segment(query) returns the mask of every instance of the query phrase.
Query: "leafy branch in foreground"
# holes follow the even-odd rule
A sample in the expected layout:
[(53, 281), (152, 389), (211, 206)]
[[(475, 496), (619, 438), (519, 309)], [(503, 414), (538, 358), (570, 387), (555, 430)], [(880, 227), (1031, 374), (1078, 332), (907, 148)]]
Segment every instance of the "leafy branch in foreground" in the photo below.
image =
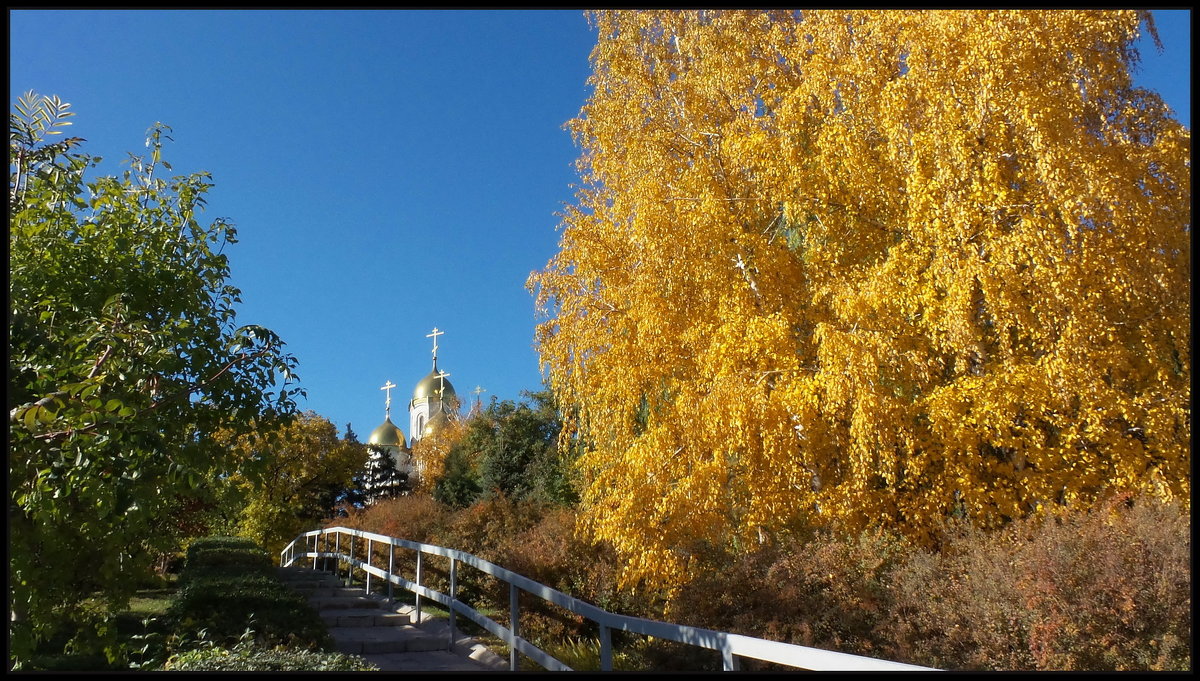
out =
[[(172, 523), (169, 499), (201, 496), (204, 482), (230, 473), (238, 462), (210, 436), (219, 430), (243, 431), (253, 422), (291, 414), (295, 408), (295, 358), (283, 352), (283, 342), (266, 328), (234, 325), (239, 291), (227, 283), (229, 268), (223, 247), (236, 241), (235, 226), (220, 218), (207, 225), (197, 221), (212, 183), (206, 172), (171, 177), (155, 176), (156, 168), (171, 169), (160, 156), (167, 127), (155, 124), (148, 133), (149, 160), (134, 156), (122, 176), (88, 177), (101, 160), (78, 151), (80, 139), (47, 142), (71, 113), (61, 99), (26, 93), (10, 115), (10, 173), (9, 534), (12, 655), (18, 663), (62, 623), (88, 621), (86, 601), (96, 595), (115, 607), (126, 601), (157, 552), (173, 549), (174, 533), (158, 531)], [(91, 633), (102, 647), (109, 627), (99, 626)]]

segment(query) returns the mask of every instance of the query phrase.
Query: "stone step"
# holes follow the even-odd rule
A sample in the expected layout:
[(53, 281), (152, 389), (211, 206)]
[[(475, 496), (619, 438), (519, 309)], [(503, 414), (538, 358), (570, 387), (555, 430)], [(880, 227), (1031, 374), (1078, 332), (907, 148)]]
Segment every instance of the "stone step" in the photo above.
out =
[(339, 579), (329, 576), (330, 577), (301, 579), (301, 578), (282, 579), (281, 581), (286, 584), (295, 588), (300, 588), (304, 589), (309, 588), (334, 587), (340, 585), (344, 585), (344, 580)]
[(448, 638), (441, 636), (433, 636), (412, 624), (395, 627), (330, 627), (329, 632), (333, 638), (338, 651), (350, 654), (370, 654), (419, 652), (450, 649)]
[(405, 614), (377, 609), (327, 609), (319, 611), (320, 618), (329, 627), (392, 627), (413, 625), (412, 618), (409, 614)]
[(297, 591), (310, 598), (350, 597), (361, 596), (370, 596), (375, 597), (382, 596), (382, 594), (373, 593), (369, 594), (359, 587), (348, 587), (332, 585), (330, 586), (324, 586), (306, 591), (300, 590)]
[(384, 592), (366, 593), (362, 587), (346, 587), (344, 580), (332, 574), (316, 573), (308, 568), (279, 568), (280, 579), (297, 593), (305, 597), (321, 618), (340, 652), (362, 656), (386, 670), (484, 671), (506, 669), (507, 663), (473, 639), (467, 638), (457, 631), (455, 644), (451, 647), (448, 620), (423, 611), (420, 624), (415, 624), (416, 612), (414, 605), (389, 600)]
[(467, 655), (462, 652), (438, 651), (415, 653), (390, 653), (364, 654), (362, 657), (378, 666), (381, 670), (390, 671), (427, 673), (435, 672), (432, 676), (439, 672), (474, 672), (507, 671), (509, 663), (487, 650), (489, 657), (477, 657), (473, 654)]
[(342, 596), (314, 597), (309, 599), (309, 603), (315, 609), (319, 611), (333, 609), (383, 609), (388, 607), (387, 599), (381, 599), (369, 596), (359, 595), (352, 596)]

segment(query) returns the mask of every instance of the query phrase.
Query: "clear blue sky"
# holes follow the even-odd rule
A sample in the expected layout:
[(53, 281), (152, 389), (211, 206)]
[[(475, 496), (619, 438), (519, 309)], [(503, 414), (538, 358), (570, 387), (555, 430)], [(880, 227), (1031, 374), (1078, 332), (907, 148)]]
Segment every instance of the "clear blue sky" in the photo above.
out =
[[(484, 398), (519, 399), (521, 390), (539, 389), (542, 379), (533, 342), (534, 309), (524, 280), (557, 252), (557, 212), (572, 199), (578, 150), (562, 125), (577, 114), (587, 98), (588, 56), (596, 37), (579, 10), (407, 11), (200, 10), (196, 11), (12, 10), (10, 16), (10, 104), (26, 90), (59, 95), (77, 113), (70, 133), (89, 140), (84, 150), (104, 157), (103, 172), (118, 173), (128, 152), (143, 152), (144, 131), (157, 120), (172, 127), (174, 140), (163, 153), (177, 173), (208, 170), (217, 184), (209, 197), (208, 218), (227, 217), (238, 225), (240, 242), (229, 249), (234, 284), (243, 290), (238, 322), (260, 324), (278, 332), (301, 362), (298, 371), (309, 397), (300, 403), (364, 438), (384, 418), (383, 383), (393, 381), (393, 419), (409, 436), (406, 406), (413, 387), (430, 369), (430, 330), (439, 328), (439, 364), (463, 398), (480, 385)], [(1155, 11), (1164, 53), (1144, 44), (1138, 83), (1160, 92), (1182, 122), (1190, 126), (1190, 11)]]

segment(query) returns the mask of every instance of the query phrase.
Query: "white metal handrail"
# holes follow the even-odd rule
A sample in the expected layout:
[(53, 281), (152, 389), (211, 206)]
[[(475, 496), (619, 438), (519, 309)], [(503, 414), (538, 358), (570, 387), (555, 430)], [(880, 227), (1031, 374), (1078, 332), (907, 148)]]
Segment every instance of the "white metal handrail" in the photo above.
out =
[[(889, 661), (611, 613), (468, 553), (456, 550), (343, 527), (335, 527), (305, 532), (281, 550), (280, 566), (291, 566), (299, 559), (312, 559), (315, 570), (318, 559), (331, 558), (348, 564), (348, 578), (356, 567), (365, 573), (365, 590), (370, 592), (372, 576), (386, 580), (391, 598), (394, 584), (414, 593), (418, 622), (420, 617), (422, 598), (427, 598), (445, 606), (449, 612), (450, 645), (455, 641), (455, 613), (464, 616), (507, 643), (510, 648), (510, 669), (517, 670), (517, 652), (523, 653), (550, 671), (572, 671), (569, 667), (519, 636), (518, 591), (524, 591), (599, 624), (601, 670), (612, 671), (611, 630), (626, 631), (697, 646), (721, 652), (724, 670), (738, 670), (740, 656), (815, 671), (938, 671), (931, 668)], [(457, 565), (460, 561), (509, 584), (510, 626), (505, 627), (457, 599)], [(424, 553), (450, 558), (449, 593), (443, 594), (422, 584)], [(415, 582), (396, 573), (395, 551), (397, 547), (416, 551)], [(375, 542), (389, 546), (387, 570), (370, 564)], [(354, 538), (367, 541), (366, 561), (359, 560), (354, 553)], [(349, 553), (341, 552), (341, 535), (349, 535)], [(334, 537), (334, 551), (328, 551), (329, 535)], [(302, 542), (306, 550), (297, 554), (297, 542)], [(324, 536), (325, 551), (318, 545)]]

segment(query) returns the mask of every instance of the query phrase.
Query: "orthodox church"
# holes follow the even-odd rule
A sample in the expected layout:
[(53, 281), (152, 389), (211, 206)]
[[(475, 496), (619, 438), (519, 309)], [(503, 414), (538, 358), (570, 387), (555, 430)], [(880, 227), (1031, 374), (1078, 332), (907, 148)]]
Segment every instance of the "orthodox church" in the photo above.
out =
[(436, 434), (452, 420), (459, 418), (460, 402), (453, 386), (447, 378), (450, 374), (439, 369), (437, 357), (438, 344), (437, 337), (445, 334), (435, 327), (429, 337), (433, 338), (433, 363), (431, 372), (417, 382), (408, 405), (411, 440), (406, 441), (404, 433), (390, 418), (391, 390), (398, 386), (389, 381), (379, 389), (386, 391), (385, 410), (385, 421), (372, 431), (366, 443), (370, 454), (364, 481), (364, 490), (369, 500), (409, 491), (414, 487), (422, 472), (418, 463), (412, 456), (411, 447), (424, 438)]

